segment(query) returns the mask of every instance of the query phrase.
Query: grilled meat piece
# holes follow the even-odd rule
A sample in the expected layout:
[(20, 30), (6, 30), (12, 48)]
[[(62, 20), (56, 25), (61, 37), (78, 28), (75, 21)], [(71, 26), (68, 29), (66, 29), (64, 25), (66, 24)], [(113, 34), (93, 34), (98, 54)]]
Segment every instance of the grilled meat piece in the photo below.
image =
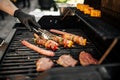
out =
[(98, 61), (94, 58), (93, 58), (91, 54), (84, 51), (82, 51), (81, 53), (80, 51), (79, 57), (80, 63), (82, 66), (86, 66), (92, 64), (98, 64)]
[(38, 59), (36, 63), (36, 71), (44, 71), (49, 69), (53, 67), (54, 65), (53, 61), (49, 58), (44, 57), (39, 59)]
[(61, 55), (57, 61), (57, 64), (62, 65), (64, 67), (74, 67), (77, 63), (78, 61), (73, 58), (72, 56), (65, 54), (63, 55)]

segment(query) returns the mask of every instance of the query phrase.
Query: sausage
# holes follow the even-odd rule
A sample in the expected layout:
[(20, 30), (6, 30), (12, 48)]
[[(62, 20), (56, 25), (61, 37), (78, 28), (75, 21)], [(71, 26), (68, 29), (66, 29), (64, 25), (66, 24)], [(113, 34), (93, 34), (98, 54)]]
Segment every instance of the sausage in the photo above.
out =
[(63, 34), (67, 34), (69, 33), (58, 30), (54, 29), (50, 29), (50, 31), (55, 33), (63, 35)]
[(25, 46), (39, 53), (43, 55), (50, 56), (55, 56), (55, 53), (51, 51), (43, 49), (39, 47), (32, 44), (25, 40), (22, 40), (21, 43)]

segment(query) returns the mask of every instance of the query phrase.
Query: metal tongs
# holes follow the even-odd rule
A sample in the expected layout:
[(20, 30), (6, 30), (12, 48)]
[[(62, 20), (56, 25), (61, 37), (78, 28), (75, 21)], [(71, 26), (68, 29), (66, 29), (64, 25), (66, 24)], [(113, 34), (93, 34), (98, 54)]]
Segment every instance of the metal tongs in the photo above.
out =
[(55, 37), (55, 35), (46, 30), (39, 28), (38, 29), (34, 28), (33, 27), (34, 32), (35, 32), (39, 35), (46, 39), (51, 39), (54, 35)]

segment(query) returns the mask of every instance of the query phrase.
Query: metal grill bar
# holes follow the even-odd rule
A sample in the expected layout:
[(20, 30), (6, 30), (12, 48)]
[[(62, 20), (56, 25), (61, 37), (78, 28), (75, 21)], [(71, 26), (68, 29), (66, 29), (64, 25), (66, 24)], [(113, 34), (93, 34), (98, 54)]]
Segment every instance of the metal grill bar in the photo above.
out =
[[(34, 43), (33, 40), (33, 33), (30, 32), (25, 30), (20, 30), (18, 29), (15, 34), (12, 41), (11, 42), (1, 63), (0, 73), (0, 77), (4, 76), (13, 75), (21, 74), (22, 75), (28, 75), (34, 77), (39, 73), (37, 72), (36, 71), (36, 66), (35, 64), (38, 58), (43, 57), (43, 55), (41, 55), (30, 49), (24, 46), (20, 43), (20, 40), (24, 39), (29, 41), (30, 43)], [(96, 48), (88, 38), (87, 41), (88, 39), (88, 44), (85, 46), (79, 46), (75, 44), (75, 47), (70, 49), (67, 49), (63, 47), (60, 47), (60, 50), (55, 51), (56, 56), (54, 57), (50, 57), (51, 59), (56, 60), (60, 57), (59, 56), (65, 53), (71, 54), (74, 58), (78, 59), (78, 55), (80, 51), (84, 50), (92, 53), (92, 55), (93, 55), (97, 58), (98, 58), (100, 54), (97, 52)], [(80, 31), (82, 30), (75, 29), (71, 30), (73, 29), (65, 29), (69, 31), (67, 32), (71, 32), (75, 34), (80, 34), (84, 36), (86, 36)], [(57, 64), (56, 63), (54, 67), (61, 67), (61, 66)], [(80, 66), (80, 64), (76, 65), (79, 66)]]

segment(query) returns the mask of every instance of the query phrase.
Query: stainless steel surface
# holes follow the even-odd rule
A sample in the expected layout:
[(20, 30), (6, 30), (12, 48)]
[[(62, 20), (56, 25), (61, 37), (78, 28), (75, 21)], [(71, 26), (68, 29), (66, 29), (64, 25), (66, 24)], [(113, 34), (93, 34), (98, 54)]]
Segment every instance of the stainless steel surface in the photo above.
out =
[(34, 31), (39, 35), (46, 39), (51, 39), (51, 37), (55, 36), (55, 35), (44, 29), (39, 28), (37, 29), (33, 28)]
[(38, 30), (34, 28), (33, 29), (35, 32), (36, 33), (40, 36), (44, 37), (45, 39), (49, 39), (49, 36), (48, 35), (44, 33), (44, 30), (39, 28)]
[(12, 38), (15, 33), (16, 29), (12, 29), (11, 31), (5, 40), (4, 43), (0, 48), (0, 62), (2, 58), (4, 54), (4, 53), (6, 50)]
[(4, 39), (0, 38), (0, 48), (4, 43)]

